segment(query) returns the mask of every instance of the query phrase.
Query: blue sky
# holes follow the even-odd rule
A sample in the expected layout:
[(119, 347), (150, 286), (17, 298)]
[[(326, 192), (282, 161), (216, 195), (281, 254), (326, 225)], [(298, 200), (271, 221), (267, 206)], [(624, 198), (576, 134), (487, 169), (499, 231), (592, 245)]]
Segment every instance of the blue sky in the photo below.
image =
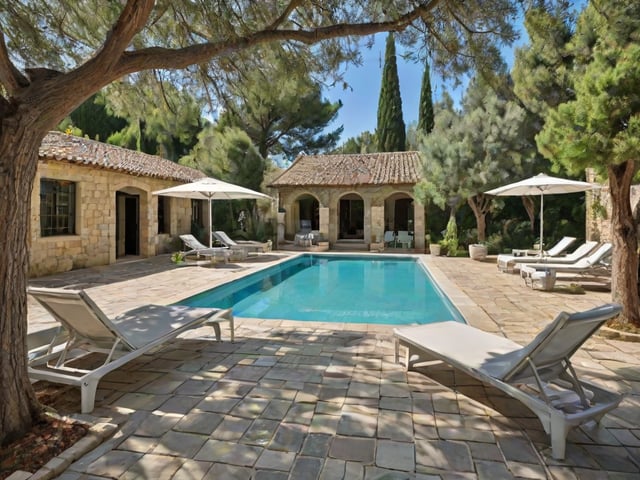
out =
[[(357, 136), (364, 131), (374, 132), (377, 124), (377, 110), (384, 60), (386, 32), (375, 36), (375, 43), (370, 50), (363, 47), (362, 54), (363, 65), (357, 67), (349, 64), (345, 71), (345, 81), (350, 85), (350, 89), (346, 90), (339, 86), (326, 90), (325, 97), (333, 102), (341, 100), (343, 105), (339, 112), (337, 120), (329, 126), (332, 130), (343, 124), (344, 130), (338, 145), (343, 144), (347, 139)], [(397, 64), (403, 108), (403, 117), (406, 126), (417, 121), (419, 100), (424, 64), (406, 60), (401, 55), (397, 55)], [(459, 99), (465, 91), (463, 87), (459, 88), (453, 93), (450, 88), (445, 86), (432, 69), (431, 74), (431, 83), (434, 102), (438, 100), (446, 87), (455, 100)], [(511, 64), (513, 60), (513, 48), (502, 51), (507, 63)], [(516, 44), (522, 44), (527, 33), (521, 33), (521, 38)], [(400, 46), (396, 41), (396, 48), (400, 54)]]

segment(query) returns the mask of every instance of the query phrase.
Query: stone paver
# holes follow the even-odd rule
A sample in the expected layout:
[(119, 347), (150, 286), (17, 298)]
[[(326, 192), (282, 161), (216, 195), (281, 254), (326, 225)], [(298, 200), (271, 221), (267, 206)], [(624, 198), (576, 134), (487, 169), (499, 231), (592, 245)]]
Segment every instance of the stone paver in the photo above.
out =
[[(82, 417), (119, 424), (116, 435), (69, 466), (58, 478), (68, 480), (81, 478), (254, 479), (411, 479), (415, 480), (521, 478), (590, 479), (611, 478), (640, 478), (640, 344), (595, 336), (575, 355), (575, 366), (585, 377), (627, 395), (619, 408), (607, 414), (599, 427), (584, 427), (570, 432), (565, 461), (551, 458), (549, 440), (536, 417), (515, 400), (444, 365), (433, 365), (410, 373), (394, 363), (392, 326), (267, 320), (237, 318), (235, 343), (228, 343), (228, 332), (222, 327), (223, 343), (216, 342), (210, 327), (191, 331), (160, 349), (111, 373), (101, 382), (95, 412)], [(561, 310), (578, 311), (610, 301), (609, 292), (587, 288), (586, 295), (569, 295), (561, 288), (548, 292), (526, 289), (518, 276), (498, 273), (494, 259), (479, 263), (468, 259), (423, 256), (432, 274), (472, 325), (525, 344)], [(287, 258), (287, 253), (275, 253), (225, 268), (173, 267), (166, 256), (33, 280), (38, 285), (83, 285), (109, 316), (145, 303), (171, 303)], [(50, 326), (52, 318), (29, 299), (29, 331)]]

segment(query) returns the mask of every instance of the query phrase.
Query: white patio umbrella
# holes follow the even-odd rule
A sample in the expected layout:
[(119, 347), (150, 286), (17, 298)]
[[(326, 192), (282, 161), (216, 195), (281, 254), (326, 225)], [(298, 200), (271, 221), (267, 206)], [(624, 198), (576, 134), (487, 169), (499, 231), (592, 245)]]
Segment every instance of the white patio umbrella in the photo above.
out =
[(541, 173), (521, 181), (510, 184), (484, 192), (489, 195), (502, 196), (515, 196), (540, 195), (540, 238), (539, 242), (540, 254), (542, 256), (543, 242), (543, 224), (544, 196), (547, 195), (573, 193), (590, 190), (599, 187), (591, 183), (555, 177)]
[(199, 199), (207, 199), (209, 203), (210, 224), (209, 227), (209, 247), (212, 247), (213, 242), (212, 235), (213, 221), (212, 200), (219, 200), (258, 199), (268, 199), (273, 201), (273, 198), (267, 195), (244, 187), (229, 183), (213, 178), (208, 177), (194, 182), (152, 192), (152, 194), (182, 198)]

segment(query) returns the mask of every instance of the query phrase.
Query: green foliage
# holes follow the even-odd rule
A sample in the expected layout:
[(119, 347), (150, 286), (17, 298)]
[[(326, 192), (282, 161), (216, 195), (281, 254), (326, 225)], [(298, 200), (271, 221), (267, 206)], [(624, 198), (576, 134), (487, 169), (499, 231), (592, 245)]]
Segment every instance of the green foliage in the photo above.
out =
[(376, 132), (378, 141), (378, 151), (385, 152), (404, 151), (406, 147), (406, 134), (402, 111), (402, 104), (396, 60), (395, 43), (393, 32), (388, 34), (386, 42), (385, 58), (380, 95), (379, 99), (377, 117), (377, 128)]
[(122, 118), (113, 115), (108, 112), (104, 104), (103, 93), (97, 93), (92, 96), (82, 104), (75, 110), (69, 116), (74, 125), (81, 129), (85, 135), (94, 140), (105, 142), (110, 136), (126, 127), (127, 121)]
[(417, 129), (421, 132), (428, 134), (433, 130), (434, 124), (434, 110), (430, 77), (430, 69), (428, 59), (425, 62), (425, 67), (422, 80), (420, 96), (418, 124)]
[(238, 128), (226, 128), (221, 131), (214, 125), (209, 125), (198, 136), (198, 141), (191, 154), (181, 158), (180, 163), (197, 169), (210, 176), (255, 190), (259, 190), (262, 182), (266, 166), (266, 162), (259, 153), (246, 133)]
[[(640, 45), (637, 40), (640, 33), (640, 5), (601, 0), (596, 6), (587, 8), (581, 17), (575, 37), (569, 46), (579, 53), (577, 57), (578, 73), (574, 78), (575, 99), (560, 105), (548, 113), (546, 125), (538, 137), (538, 146), (544, 155), (573, 172), (580, 172), (589, 167), (596, 168), (598, 172), (606, 174), (608, 166), (637, 161), (640, 157)], [(605, 6), (609, 7), (606, 20), (597, 8)], [(608, 24), (615, 21), (616, 28), (612, 30)]]
[(447, 97), (437, 105), (433, 131), (424, 137), (421, 145), (423, 178), (414, 191), (422, 202), (429, 201), (443, 209), (448, 206), (456, 210), (462, 202), (467, 201), (475, 214), (479, 241), (483, 241), (485, 237), (484, 221), (491, 208), (490, 199), (482, 193), (500, 185), (512, 178), (520, 176), (529, 169), (535, 155), (531, 137), (526, 135), (527, 113), (515, 103), (500, 98), (483, 82), (476, 80), (470, 84), (463, 100), (463, 112), (454, 111), (451, 99)]
[(173, 263), (178, 264), (182, 263), (185, 261), (185, 257), (184, 252), (182, 252), (178, 251), (173, 253), (170, 258)]
[[(525, 12), (525, 24), (530, 40), (529, 44), (516, 50), (514, 66), (512, 73), (514, 81), (514, 92), (523, 103), (527, 109), (542, 119), (546, 116), (548, 110), (574, 98), (573, 84), (571, 74), (573, 67), (574, 53), (570, 51), (567, 44), (571, 38), (575, 19), (572, 10), (572, 2), (558, 1), (553, 9), (543, 5), (534, 6)], [(542, 123), (538, 121), (537, 129), (541, 128)]]
[(441, 246), (447, 249), (447, 254), (451, 256), (455, 256), (458, 249), (459, 242), (458, 237), (457, 225), (455, 216), (453, 214), (449, 219), (446, 229), (444, 237), (440, 242)]
[(377, 139), (376, 134), (368, 131), (364, 131), (358, 136), (349, 138), (344, 144), (330, 152), (336, 154), (349, 154), (372, 153), (377, 152)]
[(187, 91), (178, 89), (172, 84), (150, 75), (145, 74), (138, 77), (135, 82), (122, 82), (116, 86), (110, 86), (96, 99), (96, 103), (103, 103), (107, 113), (113, 116), (125, 119), (126, 126), (103, 139), (109, 143), (159, 156), (175, 161), (188, 153), (195, 143), (195, 138), (202, 128), (201, 106)]
[(244, 75), (231, 85), (223, 97), (225, 110), (221, 115), (218, 123), (220, 128), (237, 127), (246, 132), (264, 159), (269, 155), (284, 155), (289, 159), (293, 159), (302, 151), (313, 154), (334, 148), (344, 128), (342, 126), (332, 131), (327, 131), (327, 126), (335, 120), (342, 105), (341, 102), (332, 103), (322, 98), (322, 89), (320, 84), (310, 76), (308, 72), (296, 71), (299, 67), (291, 63), (286, 57), (268, 56), (261, 59), (260, 66)]

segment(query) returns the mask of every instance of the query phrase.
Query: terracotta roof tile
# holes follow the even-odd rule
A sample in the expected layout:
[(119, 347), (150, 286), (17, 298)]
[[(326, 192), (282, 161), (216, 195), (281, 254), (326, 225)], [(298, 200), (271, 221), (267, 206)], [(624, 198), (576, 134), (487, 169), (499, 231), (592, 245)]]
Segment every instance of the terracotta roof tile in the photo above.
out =
[(49, 132), (43, 140), (39, 150), (39, 156), (44, 159), (65, 161), (118, 171), (137, 176), (142, 176), (179, 181), (190, 182), (207, 176), (203, 173), (190, 167), (183, 166), (163, 158), (88, 139), (65, 134), (61, 132)]
[(421, 178), (421, 165), (418, 151), (409, 152), (393, 152), (362, 154), (317, 155), (304, 155), (298, 156), (292, 165), (270, 184), (274, 187), (289, 186), (322, 186), (416, 184)]

